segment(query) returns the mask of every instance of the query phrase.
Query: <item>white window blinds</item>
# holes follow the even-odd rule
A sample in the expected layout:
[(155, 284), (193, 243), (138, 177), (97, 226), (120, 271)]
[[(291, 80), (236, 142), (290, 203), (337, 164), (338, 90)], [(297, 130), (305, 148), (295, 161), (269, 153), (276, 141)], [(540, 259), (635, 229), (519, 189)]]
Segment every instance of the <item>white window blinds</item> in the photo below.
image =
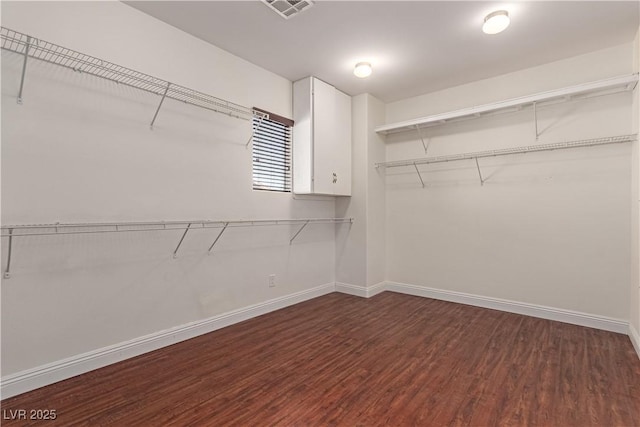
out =
[(291, 144), (292, 124), (290, 120), (270, 114), (270, 119), (253, 118), (253, 189), (283, 192), (291, 192)]

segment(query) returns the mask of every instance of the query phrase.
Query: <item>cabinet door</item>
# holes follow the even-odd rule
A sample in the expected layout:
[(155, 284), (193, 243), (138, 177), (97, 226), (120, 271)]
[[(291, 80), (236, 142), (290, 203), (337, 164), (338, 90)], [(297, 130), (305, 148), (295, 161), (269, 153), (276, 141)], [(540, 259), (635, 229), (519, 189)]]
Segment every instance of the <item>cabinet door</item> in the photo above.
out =
[(306, 194), (313, 193), (313, 183), (312, 179), (313, 161), (313, 149), (312, 132), (313, 126), (312, 109), (312, 78), (309, 77), (293, 83), (293, 116), (295, 123), (293, 129), (292, 151), (293, 157), (293, 193)]
[(351, 195), (351, 136), (351, 97), (337, 90), (336, 89), (335, 94), (334, 127), (335, 125), (334, 139), (331, 155), (335, 177), (333, 175), (333, 194), (347, 196)]
[(335, 155), (334, 155), (336, 140), (335, 136), (336, 132), (335, 122), (336, 98), (336, 89), (330, 85), (317, 79), (313, 78), (313, 152), (314, 156), (313, 181), (313, 192), (317, 194), (334, 194), (334, 181), (333, 174), (336, 173), (335, 166)]

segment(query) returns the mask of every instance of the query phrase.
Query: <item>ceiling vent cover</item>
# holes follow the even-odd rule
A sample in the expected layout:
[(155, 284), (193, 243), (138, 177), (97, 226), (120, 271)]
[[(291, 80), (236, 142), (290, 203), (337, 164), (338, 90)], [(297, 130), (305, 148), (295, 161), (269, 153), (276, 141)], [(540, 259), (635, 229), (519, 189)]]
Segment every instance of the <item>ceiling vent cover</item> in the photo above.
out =
[(314, 4), (314, 0), (261, 0), (279, 15), (285, 19), (289, 19), (294, 16), (303, 11), (310, 8)]

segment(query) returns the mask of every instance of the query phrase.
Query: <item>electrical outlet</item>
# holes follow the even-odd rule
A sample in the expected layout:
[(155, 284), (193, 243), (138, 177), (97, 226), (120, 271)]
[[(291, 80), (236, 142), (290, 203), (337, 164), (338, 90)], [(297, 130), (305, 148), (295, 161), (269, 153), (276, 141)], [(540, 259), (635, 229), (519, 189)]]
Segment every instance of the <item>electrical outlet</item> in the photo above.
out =
[(276, 277), (276, 275), (274, 274), (270, 274), (268, 277), (269, 288), (270, 287), (275, 287), (276, 285), (275, 281)]

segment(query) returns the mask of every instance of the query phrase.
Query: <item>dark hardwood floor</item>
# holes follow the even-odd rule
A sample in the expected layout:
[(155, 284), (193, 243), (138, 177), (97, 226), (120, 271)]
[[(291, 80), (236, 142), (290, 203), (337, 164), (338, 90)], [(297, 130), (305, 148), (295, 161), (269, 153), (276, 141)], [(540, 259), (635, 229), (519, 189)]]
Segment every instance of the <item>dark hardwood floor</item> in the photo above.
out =
[(461, 425), (484, 426), (640, 426), (640, 362), (627, 336), (525, 316), (387, 292), (369, 299), (334, 293), (3, 401), (1, 406), (5, 415), (20, 409), (56, 409), (56, 421), (2, 421), (3, 426), (27, 425), (200, 426), (382, 426), (442, 426)]

